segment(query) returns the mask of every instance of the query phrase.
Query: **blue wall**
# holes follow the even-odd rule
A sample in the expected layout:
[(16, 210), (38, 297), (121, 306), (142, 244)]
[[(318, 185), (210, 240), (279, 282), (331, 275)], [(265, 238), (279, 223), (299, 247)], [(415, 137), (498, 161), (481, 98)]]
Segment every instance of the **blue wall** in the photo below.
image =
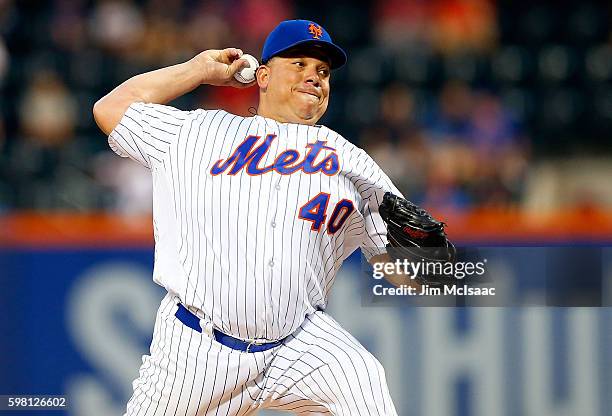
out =
[[(330, 313), (379, 358), (385, 367), (391, 391), (400, 415), (457, 416), (504, 415), (611, 415), (612, 369), (612, 310), (608, 308), (422, 308), (396, 306), (372, 306), (363, 300), (359, 256), (353, 256), (344, 266), (331, 294)], [(151, 281), (152, 252), (149, 248), (133, 249), (118, 250), (1, 250), (0, 256), (0, 394), (67, 394), (71, 403), (70, 415), (120, 415), (131, 391), (131, 384), (149, 344), (156, 310), (164, 291)]]

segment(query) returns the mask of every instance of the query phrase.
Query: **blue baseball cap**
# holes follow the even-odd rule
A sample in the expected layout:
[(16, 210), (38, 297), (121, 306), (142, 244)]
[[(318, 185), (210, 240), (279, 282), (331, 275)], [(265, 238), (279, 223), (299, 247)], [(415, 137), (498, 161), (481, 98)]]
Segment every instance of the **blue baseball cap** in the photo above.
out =
[(293, 47), (304, 44), (312, 44), (320, 46), (330, 59), (331, 69), (336, 69), (344, 65), (347, 60), (347, 56), (344, 50), (334, 43), (325, 29), (317, 23), (307, 20), (287, 20), (280, 23), (268, 36), (263, 47), (261, 61), (265, 63), (275, 56)]

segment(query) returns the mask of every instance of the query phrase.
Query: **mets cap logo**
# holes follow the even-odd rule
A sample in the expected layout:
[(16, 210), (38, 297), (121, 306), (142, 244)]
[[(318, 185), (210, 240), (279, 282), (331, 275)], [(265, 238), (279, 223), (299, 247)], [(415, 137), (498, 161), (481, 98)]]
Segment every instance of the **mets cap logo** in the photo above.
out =
[(318, 39), (322, 36), (323, 32), (321, 26), (317, 25), (311, 22), (308, 28), (310, 34), (312, 34), (312, 36), (314, 39)]

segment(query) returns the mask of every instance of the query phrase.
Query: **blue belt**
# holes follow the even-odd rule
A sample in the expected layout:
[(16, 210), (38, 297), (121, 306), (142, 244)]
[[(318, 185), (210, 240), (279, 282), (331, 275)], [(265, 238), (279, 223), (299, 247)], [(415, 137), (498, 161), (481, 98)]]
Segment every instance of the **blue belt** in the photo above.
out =
[[(246, 341), (232, 337), (213, 328), (213, 336), (216, 341), (232, 349), (244, 352), (258, 352), (267, 350), (275, 347), (281, 345), (284, 339), (271, 342), (262, 343)], [(178, 302), (178, 309), (175, 315), (183, 324), (198, 332), (202, 333), (202, 330), (199, 317), (188, 310), (185, 306)]]

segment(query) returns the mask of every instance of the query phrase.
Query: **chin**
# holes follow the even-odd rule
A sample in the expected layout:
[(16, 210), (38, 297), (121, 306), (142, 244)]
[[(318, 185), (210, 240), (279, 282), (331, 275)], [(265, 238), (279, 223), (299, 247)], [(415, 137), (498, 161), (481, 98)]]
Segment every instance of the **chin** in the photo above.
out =
[(304, 114), (306, 115), (301, 115), (300, 118), (309, 124), (314, 124), (322, 117), (317, 114)]
[(306, 120), (313, 123), (314, 124), (323, 116), (324, 112), (320, 112), (318, 108), (314, 109), (311, 108), (307, 109), (303, 109), (303, 111), (299, 111), (296, 113), (301, 119)]
[(325, 112), (326, 108), (321, 108), (320, 103), (302, 102), (298, 102), (294, 107), (295, 114), (299, 117), (304, 120), (313, 121), (313, 124), (321, 118)]
[(299, 119), (309, 121), (313, 120), (318, 120), (318, 116), (316, 112), (312, 111), (296, 111), (296, 115)]

